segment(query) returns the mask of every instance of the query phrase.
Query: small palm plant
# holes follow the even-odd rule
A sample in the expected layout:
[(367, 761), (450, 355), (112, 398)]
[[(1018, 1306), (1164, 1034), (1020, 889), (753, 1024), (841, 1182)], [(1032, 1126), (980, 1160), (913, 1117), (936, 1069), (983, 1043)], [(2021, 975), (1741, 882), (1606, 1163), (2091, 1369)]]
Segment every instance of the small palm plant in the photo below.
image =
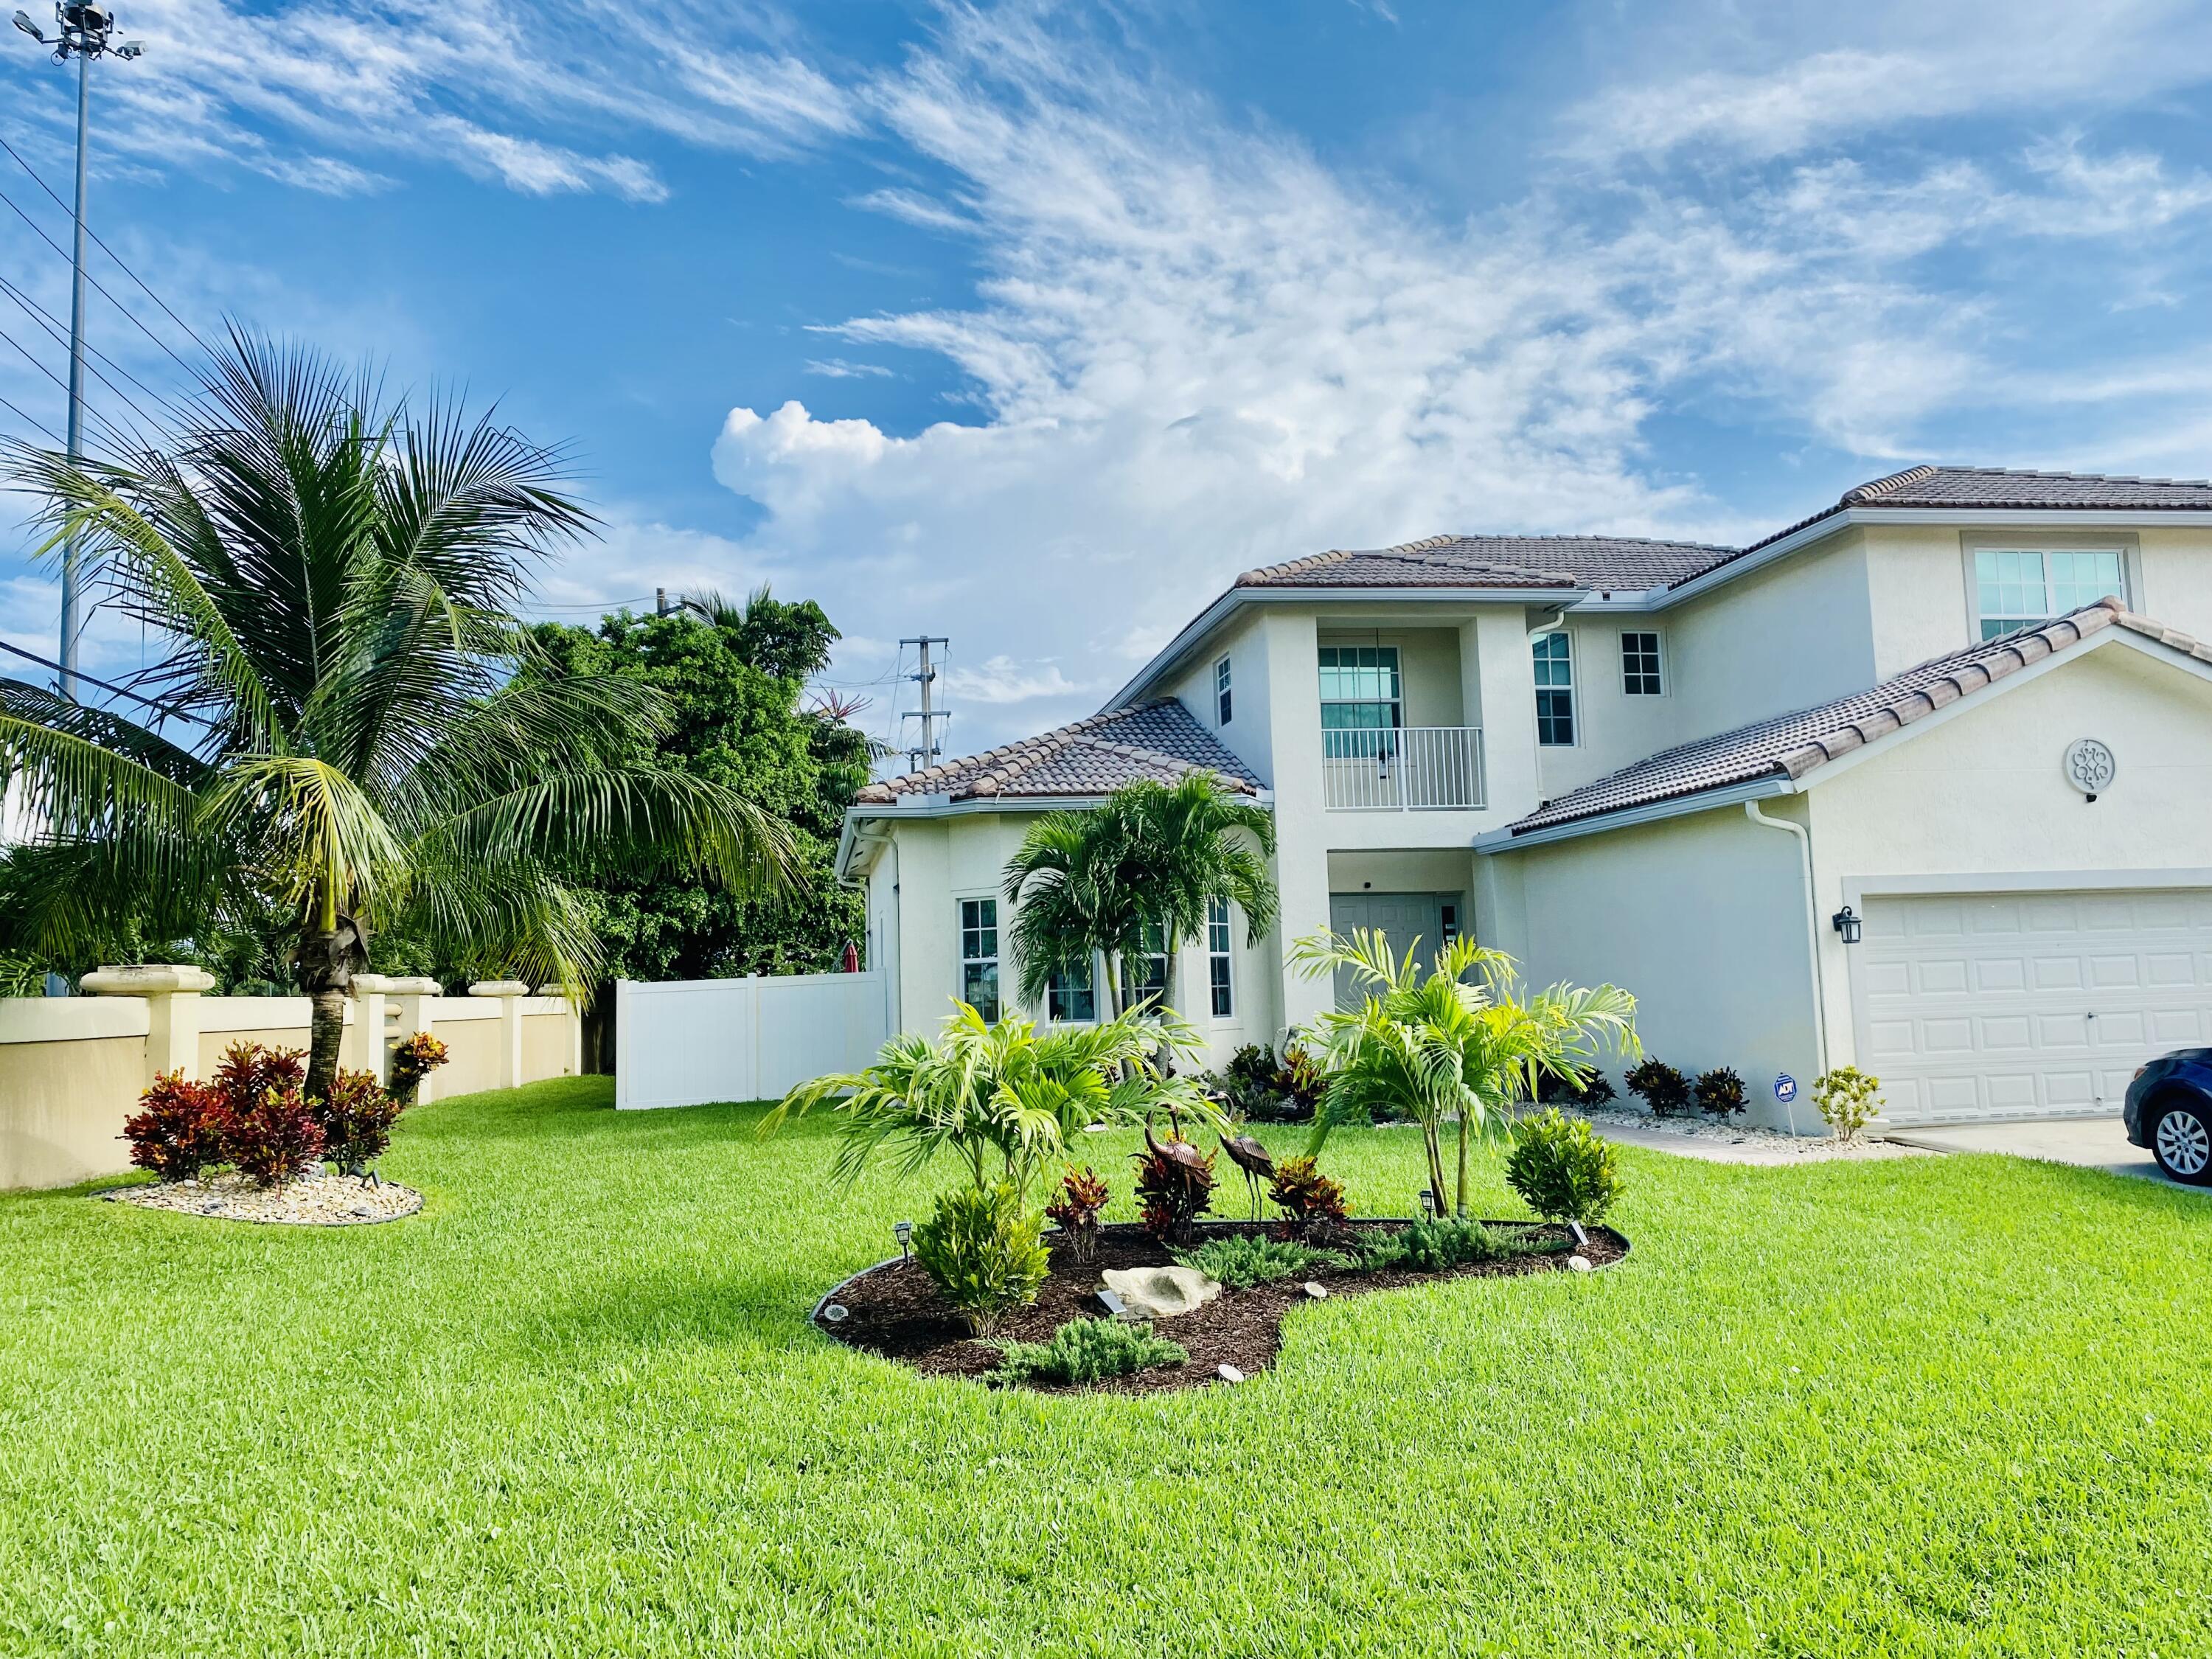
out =
[(1415, 961), (1419, 940), (1399, 959), (1381, 930), (1358, 930), (1347, 937), (1326, 933), (1298, 941), (1291, 957), (1310, 977), (1346, 969), (1364, 996), (1358, 1008), (1325, 1012), (1309, 1029), (1304, 1042), (1329, 1077), (1328, 1090), (1308, 1149), (1316, 1155), (1334, 1122), (1363, 1114), (1413, 1115), (1422, 1126), (1431, 1187), (1440, 1203), (1446, 1188), (1442, 1149), (1443, 1124), (1457, 1119), (1455, 1215), (1468, 1214), (1469, 1148), (1473, 1139), (1502, 1139), (1513, 1103), (1532, 1097), (1540, 1077), (1571, 1078), (1604, 1048), (1631, 1055), (1639, 1052), (1632, 995), (1614, 987), (1578, 988), (1560, 984), (1524, 994), (1512, 957), (1462, 939), (1437, 950), (1425, 971)]
[(1036, 1023), (1017, 1015), (987, 1023), (972, 1006), (959, 1002), (935, 1039), (904, 1033), (884, 1044), (876, 1062), (861, 1072), (821, 1076), (791, 1091), (760, 1126), (763, 1136), (820, 1106), (831, 1103), (842, 1120), (834, 1176), (849, 1182), (882, 1150), (896, 1145), (901, 1173), (917, 1171), (941, 1151), (951, 1151), (963, 1161), (969, 1185), (979, 1189), (1005, 1180), (1026, 1199), (1039, 1172), (1061, 1159), (1073, 1137), (1094, 1124), (1134, 1124), (1165, 1104), (1218, 1122), (1218, 1111), (1184, 1079), (1162, 1079), (1145, 1063), (1161, 1050), (1194, 1053), (1200, 1042), (1192, 1027), (1170, 1017), (1131, 1010), (1096, 1025), (1054, 1028), (1040, 1036)]

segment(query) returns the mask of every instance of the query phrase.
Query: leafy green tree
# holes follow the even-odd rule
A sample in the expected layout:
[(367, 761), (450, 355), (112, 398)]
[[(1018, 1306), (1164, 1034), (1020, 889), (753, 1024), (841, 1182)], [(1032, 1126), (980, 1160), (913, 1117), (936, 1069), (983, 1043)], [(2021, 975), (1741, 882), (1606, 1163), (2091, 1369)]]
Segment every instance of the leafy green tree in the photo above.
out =
[(58, 961), (127, 932), (161, 939), (250, 933), (275, 919), (289, 975), (313, 1003), (307, 1090), (325, 1094), (335, 1068), (348, 987), (386, 927), (420, 939), (463, 969), (578, 988), (596, 977), (602, 953), (569, 872), (664, 872), (749, 890), (788, 877), (788, 834), (735, 790), (650, 759), (675, 717), (667, 697), (631, 678), (526, 672), (538, 653), (512, 612), (539, 556), (590, 530), (590, 517), (564, 494), (559, 456), (445, 403), (414, 410), (316, 356), (234, 333), (166, 447), (84, 462), (20, 445), (5, 452), (6, 476), (39, 499), (52, 550), (76, 538), (88, 586), (101, 603), (144, 625), (160, 655), (128, 688), (161, 707), (143, 721), (0, 679), (0, 763), (36, 833), (0, 865), (0, 919), (11, 952)]
[(1297, 941), (1291, 959), (1311, 977), (1347, 969), (1365, 994), (1359, 1008), (1324, 1012), (1308, 1030), (1304, 1044), (1329, 1076), (1329, 1088), (1308, 1151), (1316, 1154), (1334, 1121), (1367, 1111), (1414, 1117), (1422, 1126), (1431, 1184), (1440, 1206), (1446, 1189), (1441, 1150), (1442, 1124), (1457, 1120), (1455, 1215), (1468, 1215), (1470, 1138), (1502, 1136), (1512, 1103), (1533, 1097), (1539, 1077), (1571, 1078), (1603, 1048), (1632, 1056), (1639, 1052), (1632, 994), (1610, 986), (1586, 988), (1559, 984), (1524, 994), (1512, 957), (1462, 939), (1437, 950), (1425, 972), (1417, 965), (1412, 948), (1396, 959), (1382, 931), (1361, 929), (1346, 937), (1326, 933)]
[(1272, 817), (1263, 808), (1231, 794), (1211, 773), (1194, 772), (1172, 787), (1143, 780), (1117, 789), (1098, 809), (1050, 812), (1032, 823), (1003, 873), (1005, 896), (1015, 915), (1010, 935), (1019, 996), (1030, 1003), (1042, 995), (1054, 972), (1101, 955), (1107, 963), (1109, 1010), (1119, 1010), (1125, 962), (1155, 951), (1166, 951), (1169, 978), (1161, 1001), (1173, 1007), (1175, 964), (1180, 946), (1204, 939), (1210, 902), (1226, 899), (1243, 909), (1250, 937), (1256, 939), (1274, 925), (1279, 901), (1266, 862), (1275, 847)]
[(738, 891), (691, 876), (617, 875), (580, 885), (604, 943), (605, 977), (652, 980), (835, 970), (845, 945), (865, 937), (865, 897), (834, 879), (833, 860), (843, 810), (867, 780), (871, 757), (867, 738), (828, 710), (804, 707), (806, 682), (825, 666), (838, 633), (817, 603), (777, 601), (764, 586), (739, 605), (711, 593), (688, 598), (669, 616), (611, 615), (593, 629), (543, 623), (533, 631), (545, 674), (607, 678), (650, 687), (674, 711), (670, 728), (635, 759), (651, 758), (730, 792), (787, 827), (799, 884), (784, 890)]

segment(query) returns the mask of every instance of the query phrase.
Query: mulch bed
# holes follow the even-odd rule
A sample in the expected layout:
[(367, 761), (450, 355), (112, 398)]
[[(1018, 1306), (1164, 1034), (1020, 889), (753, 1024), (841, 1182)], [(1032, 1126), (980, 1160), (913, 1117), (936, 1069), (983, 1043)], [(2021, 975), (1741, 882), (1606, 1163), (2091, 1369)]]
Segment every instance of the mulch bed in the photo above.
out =
[[(1036, 1304), (1012, 1316), (998, 1340), (972, 1340), (916, 1261), (891, 1261), (848, 1279), (823, 1300), (848, 1310), (843, 1320), (817, 1319), (817, 1328), (840, 1342), (906, 1364), (929, 1376), (986, 1377), (1000, 1363), (996, 1340), (1044, 1341), (1066, 1321), (1103, 1312), (1095, 1297), (1104, 1269), (1173, 1265), (1174, 1257), (1137, 1224), (1102, 1227), (1095, 1260), (1079, 1265), (1058, 1234), (1047, 1234), (1052, 1268)], [(1141, 1394), (1213, 1384), (1224, 1363), (1251, 1376), (1271, 1364), (1279, 1348), (1282, 1322), (1291, 1307), (1310, 1304), (1302, 1278), (1240, 1290), (1225, 1288), (1218, 1298), (1189, 1313), (1157, 1322), (1153, 1329), (1189, 1350), (1189, 1362), (1086, 1385), (1035, 1385), (1041, 1392)], [(1589, 1229), (1588, 1246), (1462, 1267), (1443, 1272), (1318, 1270), (1310, 1276), (1334, 1297), (1356, 1296), (1455, 1278), (1500, 1277), (1568, 1271), (1568, 1255), (1579, 1253), (1598, 1269), (1622, 1260), (1630, 1248), (1625, 1237), (1603, 1226)], [(1546, 1242), (1572, 1245), (1565, 1226), (1504, 1221), (1493, 1224)], [(1224, 1234), (1267, 1232), (1266, 1224), (1201, 1224), (1195, 1242)], [(1353, 1223), (1353, 1233), (1396, 1230), (1401, 1220)]]

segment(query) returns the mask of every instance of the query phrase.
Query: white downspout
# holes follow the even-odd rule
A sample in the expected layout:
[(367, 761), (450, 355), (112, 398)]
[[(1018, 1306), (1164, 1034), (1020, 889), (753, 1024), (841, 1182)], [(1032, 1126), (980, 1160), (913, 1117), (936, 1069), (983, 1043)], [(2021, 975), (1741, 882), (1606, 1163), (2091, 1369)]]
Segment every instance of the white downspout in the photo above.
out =
[[(1826, 1004), (1819, 950), (1818, 921), (1809, 834), (1805, 827), (1790, 820), (1769, 817), (1763, 812), (1756, 800), (1744, 802), (1746, 815), (1755, 823), (1790, 833), (1797, 839), (1802, 871), (1810, 977), (1814, 1000), (1816, 1059), (1821, 1075), (1829, 1070), (1826, 1030)], [(1794, 1102), (1784, 1103), (1793, 1137), (1797, 1133), (1794, 1114)]]

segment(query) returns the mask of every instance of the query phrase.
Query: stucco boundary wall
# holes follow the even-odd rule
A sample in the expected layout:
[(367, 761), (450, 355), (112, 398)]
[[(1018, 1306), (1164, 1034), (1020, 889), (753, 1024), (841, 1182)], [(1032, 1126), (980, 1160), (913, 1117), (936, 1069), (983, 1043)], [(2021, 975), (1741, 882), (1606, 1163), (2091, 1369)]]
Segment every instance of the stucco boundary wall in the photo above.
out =
[[(82, 997), (0, 999), (0, 1190), (64, 1186), (130, 1168), (121, 1127), (155, 1074), (179, 1070), (198, 1079), (211, 1075), (225, 1049), (239, 1040), (301, 1049), (308, 1044), (311, 1005), (307, 997), (221, 997), (206, 994), (213, 981), (197, 968), (149, 965), (102, 969), (85, 977)], [(445, 1097), (577, 1073), (581, 1069), (581, 1019), (562, 996), (535, 994), (520, 981), (482, 981), (465, 996), (446, 996), (434, 981), (361, 975), (348, 1001), (339, 1064), (388, 1079), (391, 1048), (407, 1036), (427, 1030), (447, 1045), (449, 1063), (425, 1080), (420, 1098)]]

